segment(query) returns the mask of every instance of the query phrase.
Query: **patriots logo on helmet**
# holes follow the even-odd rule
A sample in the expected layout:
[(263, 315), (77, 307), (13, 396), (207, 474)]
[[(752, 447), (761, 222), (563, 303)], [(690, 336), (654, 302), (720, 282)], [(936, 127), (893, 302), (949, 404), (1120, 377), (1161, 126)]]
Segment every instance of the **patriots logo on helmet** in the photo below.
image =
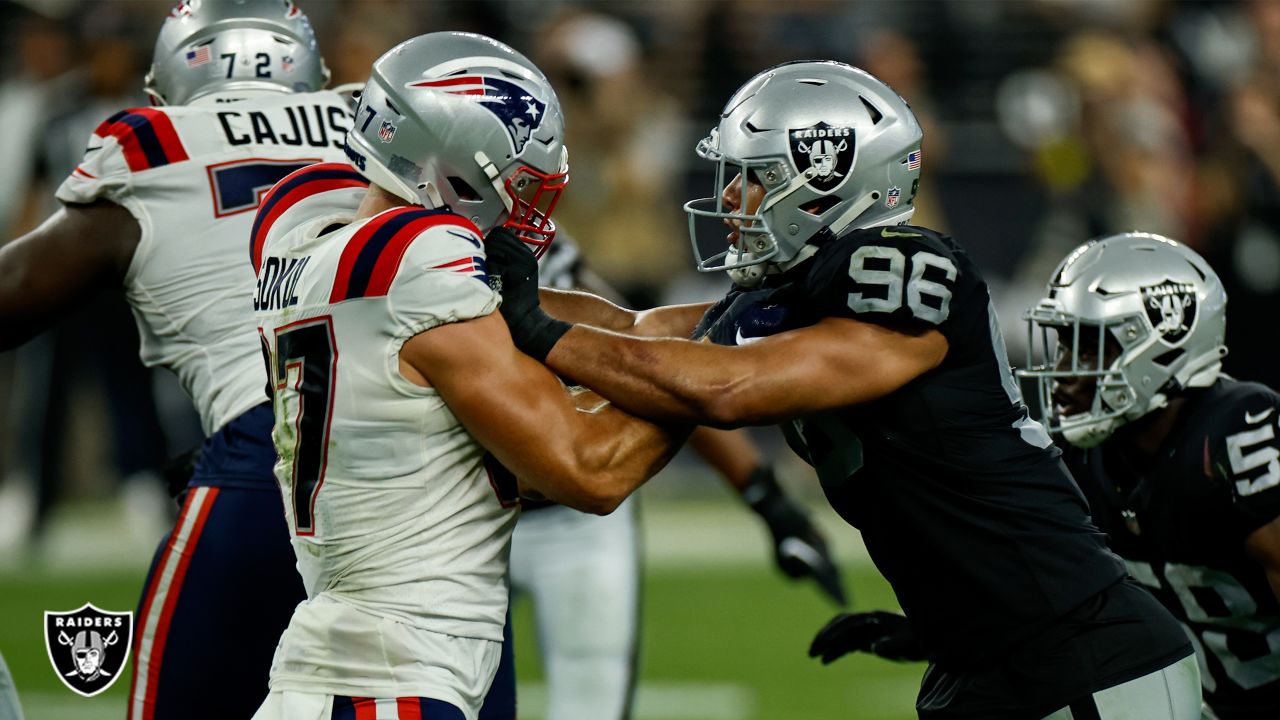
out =
[(821, 194), (830, 194), (845, 182), (853, 165), (855, 156), (855, 140), (854, 129), (850, 127), (833, 127), (823, 121), (807, 128), (793, 129), (788, 130), (791, 158), (797, 171), (809, 177), (808, 185)]
[(1195, 324), (1197, 316), (1197, 297), (1194, 285), (1190, 283), (1166, 280), (1157, 284), (1141, 288), (1144, 309), (1154, 331), (1160, 334), (1162, 341), (1169, 345), (1175, 346), (1182, 342), (1191, 331)]
[(519, 156), (535, 131), (540, 127), (547, 105), (516, 83), (506, 79), (483, 75), (465, 75), (411, 83), (408, 87), (421, 88), (432, 88), (449, 94), (472, 97), (495, 116), (507, 130), (512, 146), (514, 155)]

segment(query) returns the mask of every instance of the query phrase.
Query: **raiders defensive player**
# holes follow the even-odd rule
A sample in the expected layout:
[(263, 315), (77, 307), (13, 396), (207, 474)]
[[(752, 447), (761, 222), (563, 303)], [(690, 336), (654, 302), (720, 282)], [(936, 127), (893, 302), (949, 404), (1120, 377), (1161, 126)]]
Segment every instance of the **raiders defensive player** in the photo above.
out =
[(1280, 396), (1264, 385), (1232, 379), (1221, 373), (1227, 297), (1216, 274), (1195, 251), (1168, 238), (1144, 233), (1127, 233), (1085, 243), (1067, 256), (1050, 281), (1046, 296), (1028, 314), (1032, 340), (1055, 361), (1023, 372), (1038, 381), (1040, 401), (1050, 428), (1069, 443), (1064, 459), (1090, 500), (1094, 520), (1109, 536), (1111, 548), (1124, 558), (1132, 576), (1148, 587), (1187, 628), (1196, 647), (1206, 702), (1220, 720), (1280, 718), (1280, 447), (1276, 437)]
[[(630, 716), (638, 653), (641, 552), (636, 502), (628, 498), (616, 511), (602, 518), (553, 503), (525, 501), (512, 538), (510, 579), (514, 596), (527, 595), (534, 604), (538, 650), (547, 681), (548, 699), (547, 717), (551, 720), (619, 720)], [(790, 578), (810, 578), (834, 601), (843, 607), (846, 595), (824, 539), (798, 505), (784, 492), (747, 432), (699, 428), (690, 437), (689, 444), (757, 512), (771, 533), (777, 565)], [(553, 288), (586, 290), (614, 300), (619, 295), (586, 266), (573, 240), (562, 232), (539, 260), (540, 285)]]
[[(694, 231), (700, 270), (729, 270), (739, 284), (694, 325), (687, 307), (628, 314), (599, 301), (545, 292), (549, 315), (540, 308), (529, 251), (508, 237), (494, 235), (488, 243), (491, 273), (502, 273), (505, 316), (519, 347), (560, 374), (645, 417), (724, 426), (781, 423), (795, 449), (811, 462), (833, 507), (861, 532), (872, 559), (894, 588), (905, 614), (870, 626), (884, 632), (865, 643), (865, 616), (841, 616), (818, 634), (811, 652), (828, 660), (892, 637), (905, 648), (904, 635), (929, 662), (916, 705), (921, 718), (1129, 717), (1192, 720), (1200, 711), (1199, 677), (1191, 648), (1176, 621), (1127, 574), (1088, 517), (1088, 507), (1049, 440), (1021, 402), (982, 276), (958, 243), (929, 229), (907, 225), (920, 165), (921, 130), (906, 103), (881, 81), (841, 62), (802, 62), (777, 66), (748, 81), (727, 103), (718, 127), (699, 146), (699, 155), (716, 163), (720, 197), (689, 202), (689, 214), (723, 219), (730, 227), (729, 249), (704, 259)], [(704, 341), (628, 336), (636, 325), (662, 325), (670, 336), (692, 335)]]
[(341, 159), (342, 137), (352, 122), (347, 102), (335, 92), (320, 92), (328, 76), (307, 17), (288, 0), (207, 0), (174, 6), (161, 29), (145, 87), (159, 107), (126, 109), (104, 120), (90, 139), (82, 162), (56, 192), (64, 207), (35, 230), (0, 249), (0, 349), (26, 342), (101, 288), (123, 286), (138, 323), (143, 362), (172, 369), (195, 404), (207, 436), (176, 523), (158, 549), (139, 605), (133, 642), (134, 668), (127, 715), (133, 720), (248, 717), (264, 694), (272, 652), (294, 606), (305, 597), (289, 546), (272, 468), (271, 411), (263, 392), (266, 379), (250, 305), (255, 279), (244, 259), (250, 225), (261, 193), (286, 174), (317, 161)]
[(502, 225), (524, 246), (547, 247), (555, 232), (549, 216), (568, 176), (558, 99), (540, 71), (529, 60), (491, 38), (463, 33), (435, 33), (407, 40), (379, 58), (361, 95), (345, 149), (352, 164), (324, 163), (290, 174), (266, 194), (253, 227), (251, 258), (258, 275), (256, 314), (274, 391), (275, 437), (285, 512), (308, 597), (295, 611), (272, 662), (270, 694), (254, 718), (422, 717), (475, 720), (498, 663), (508, 599), (508, 555), (518, 502), (515, 476), (527, 491), (584, 511), (607, 514), (668, 460), (688, 430), (668, 431), (627, 415), (587, 392), (570, 395), (551, 372), (514, 348), (486, 275), (482, 233)]

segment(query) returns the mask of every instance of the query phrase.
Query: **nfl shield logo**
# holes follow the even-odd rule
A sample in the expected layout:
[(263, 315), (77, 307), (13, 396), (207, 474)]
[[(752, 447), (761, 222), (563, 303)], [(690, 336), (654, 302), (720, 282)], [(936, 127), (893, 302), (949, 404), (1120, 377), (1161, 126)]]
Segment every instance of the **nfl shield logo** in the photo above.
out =
[(1158, 284), (1141, 288), (1143, 307), (1153, 330), (1166, 345), (1177, 346), (1182, 342), (1194, 327), (1197, 317), (1197, 296), (1194, 284), (1167, 280)]
[(380, 139), (385, 143), (391, 142), (395, 134), (397, 128), (388, 120), (382, 120), (378, 133)]
[(887, 208), (894, 208), (899, 204), (901, 193), (901, 189), (898, 187), (892, 187), (887, 191), (885, 204)]
[(790, 154), (796, 170), (809, 178), (808, 186), (822, 194), (830, 194), (844, 183), (854, 162), (855, 151), (854, 130), (850, 127), (833, 127), (821, 121), (811, 127), (789, 130)]
[(133, 612), (106, 612), (87, 603), (77, 610), (64, 612), (44, 612), (44, 632), (47, 652), (56, 674), (69, 689), (85, 697), (91, 697), (108, 689), (118, 678), (127, 661), (131, 649)]

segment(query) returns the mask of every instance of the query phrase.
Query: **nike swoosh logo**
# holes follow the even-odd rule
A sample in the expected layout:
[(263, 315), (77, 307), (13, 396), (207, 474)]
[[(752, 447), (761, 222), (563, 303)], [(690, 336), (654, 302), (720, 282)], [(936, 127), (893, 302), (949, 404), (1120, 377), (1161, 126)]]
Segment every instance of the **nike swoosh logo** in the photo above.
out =
[(886, 238), (911, 238), (922, 237), (922, 235), (918, 233), (892, 231), (885, 227), (881, 232), (881, 237)]
[(1247, 424), (1257, 424), (1267, 419), (1271, 415), (1275, 408), (1269, 408), (1264, 411), (1255, 415), (1247, 412), (1246, 411), (1245, 418)]
[(735, 344), (740, 346), (758, 342), (764, 339), (764, 336), (756, 337), (744, 337), (741, 328), (738, 327), (735, 338)]

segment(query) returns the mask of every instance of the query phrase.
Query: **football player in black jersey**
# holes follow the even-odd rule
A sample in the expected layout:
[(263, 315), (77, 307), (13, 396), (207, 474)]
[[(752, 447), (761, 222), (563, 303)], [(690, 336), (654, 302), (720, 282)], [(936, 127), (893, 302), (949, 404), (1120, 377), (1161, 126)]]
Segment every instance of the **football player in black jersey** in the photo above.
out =
[(1227, 297), (1216, 274), (1196, 252), (1169, 239), (1145, 233), (1128, 233), (1089, 242), (1072, 252), (1056, 270), (1045, 297), (1028, 314), (1034, 347), (1048, 351), (1049, 362), (1023, 373), (1038, 380), (1041, 405), (1050, 427), (1068, 442), (1065, 459), (1089, 499), (1095, 522), (1109, 535), (1111, 548), (1124, 558), (1132, 576), (1147, 586), (1187, 628), (1196, 646), (1206, 702), (1220, 720), (1280, 718), (1280, 445), (1277, 440), (1280, 398), (1271, 388), (1221, 375)]
[(1200, 683), (1190, 644), (1173, 617), (1131, 579), (1088, 518), (1088, 506), (1041, 425), (1030, 419), (1018, 393), (982, 276), (959, 244), (935, 231), (907, 225), (920, 169), (921, 129), (904, 101), (878, 79), (840, 62), (805, 62), (780, 65), (753, 78), (730, 99), (715, 130), (698, 146), (699, 155), (716, 163), (718, 196), (686, 204), (690, 216), (720, 219), (730, 226), (727, 250), (704, 259), (694, 231), (699, 270), (727, 270), (737, 284), (720, 302), (631, 313), (585, 296), (544, 291), (540, 305), (531, 253), (509, 237), (491, 236), (487, 248), (490, 276), (502, 282), (504, 316), (520, 349), (631, 412), (661, 421), (732, 426), (780, 423), (797, 451), (813, 465), (832, 507), (861, 531), (871, 557), (893, 587), (905, 614), (868, 613), (838, 617), (815, 637), (812, 653), (828, 661), (854, 649), (930, 661), (916, 705), (921, 718), (1198, 718)]

